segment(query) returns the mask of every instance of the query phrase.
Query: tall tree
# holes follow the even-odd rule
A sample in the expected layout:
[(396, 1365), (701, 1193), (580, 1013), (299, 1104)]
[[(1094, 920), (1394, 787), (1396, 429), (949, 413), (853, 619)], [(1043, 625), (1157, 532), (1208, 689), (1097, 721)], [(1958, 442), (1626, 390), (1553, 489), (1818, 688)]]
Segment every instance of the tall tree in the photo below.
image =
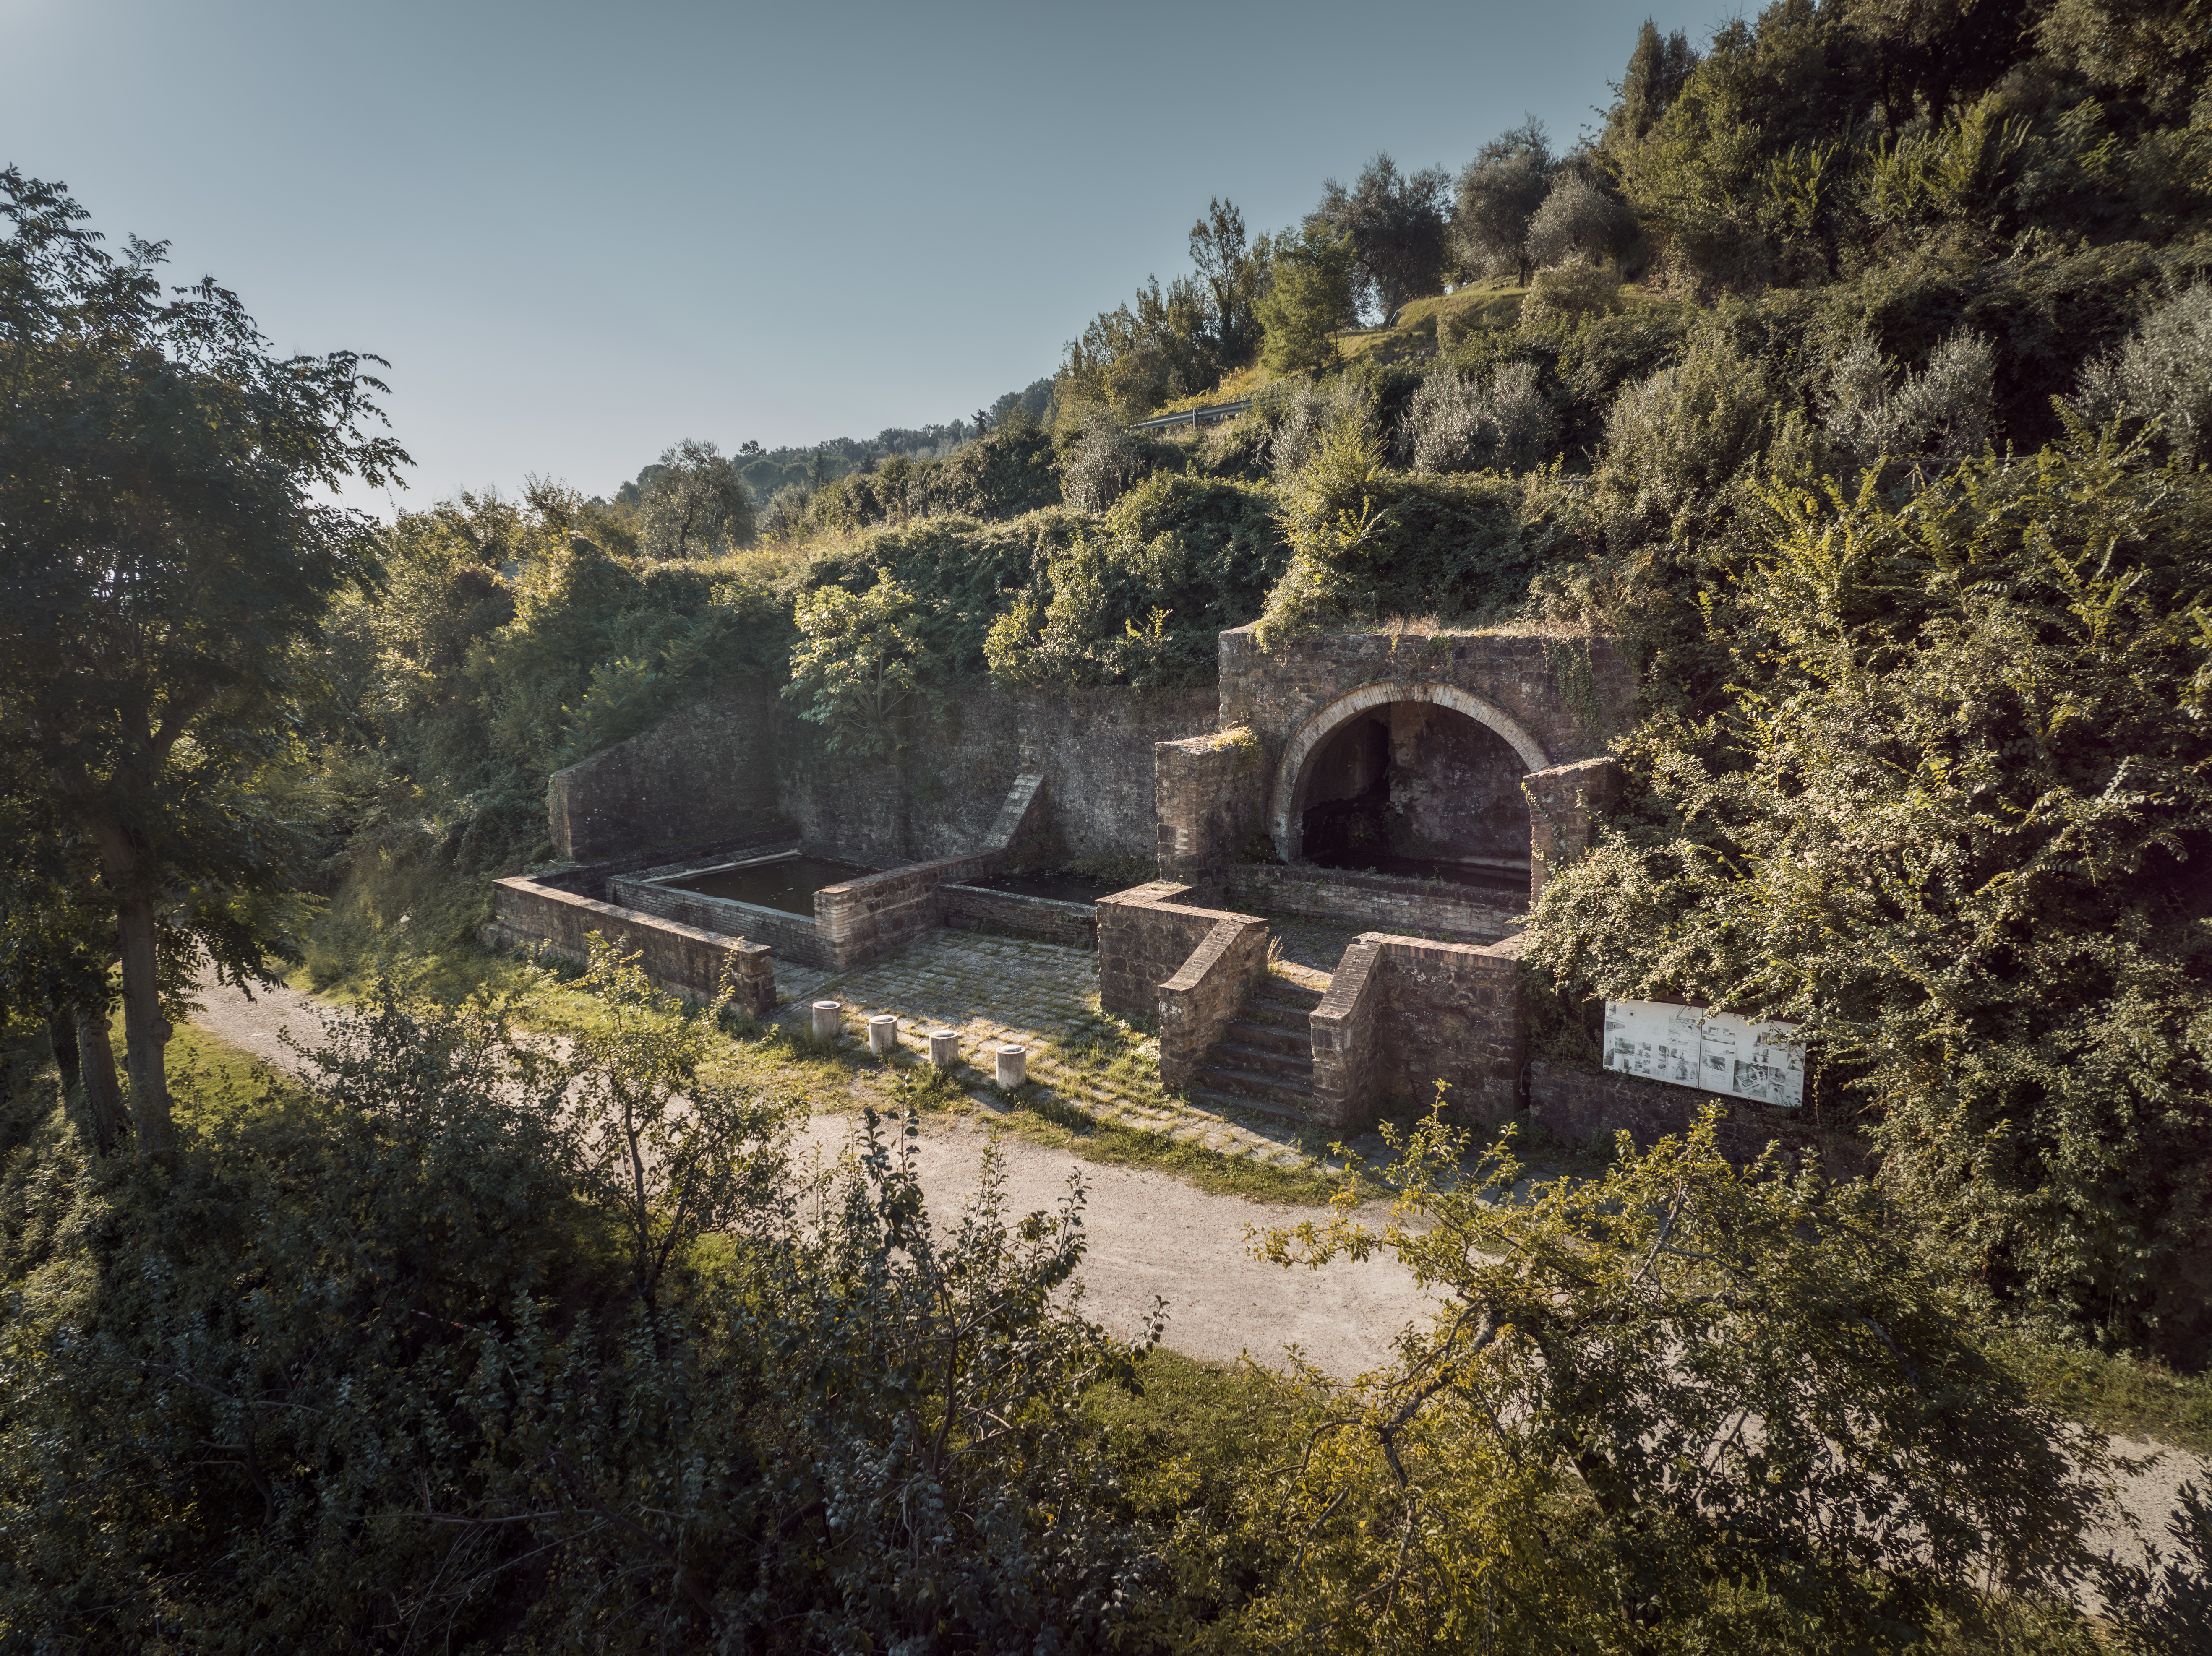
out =
[(1311, 218), (1352, 240), (1356, 297), (1364, 308), (1371, 306), (1386, 323), (1409, 300), (1441, 292), (1447, 254), (1444, 200), (1450, 180), (1443, 168), (1402, 173), (1389, 155), (1380, 153), (1365, 167), (1350, 190), (1334, 179), (1325, 180), (1323, 201)]
[(1468, 271), (1493, 274), (1512, 271), (1525, 286), (1532, 271), (1527, 238), (1531, 221), (1549, 194), (1556, 167), (1542, 123), (1531, 115), (1522, 123), (1486, 144), (1459, 177), (1450, 228), (1458, 261)]
[(64, 186), (29, 179), (11, 167), (0, 177), (0, 719), (30, 810), (88, 853), (121, 968), (132, 1119), (142, 1153), (170, 1140), (161, 991), (197, 949), (230, 978), (262, 972), (283, 895), (292, 888), (283, 817), (252, 786), (282, 757), (323, 616), (334, 592), (378, 572), (371, 523), (313, 496), (354, 476), (374, 486), (394, 481), (406, 454), (382, 431), (370, 356), (276, 356), (235, 296), (210, 279), (165, 292), (157, 275), (167, 245), (131, 240), (111, 255)]
[(1209, 326), (1213, 350), (1224, 371), (1243, 367), (1252, 360), (1259, 347), (1262, 333), (1255, 308), (1264, 282), (1272, 248), (1271, 239), (1263, 235), (1256, 244), (1248, 242), (1243, 215), (1232, 203), (1211, 199), (1207, 214), (1194, 223), (1189, 235), (1189, 252), (1200, 281), (1212, 301)]
[(1618, 97), (1608, 115), (1603, 140), (1608, 146), (1638, 142), (1645, 136), (1681, 91), (1699, 57), (1679, 28), (1663, 38), (1648, 17), (1641, 27), (1624, 76), (1615, 89)]

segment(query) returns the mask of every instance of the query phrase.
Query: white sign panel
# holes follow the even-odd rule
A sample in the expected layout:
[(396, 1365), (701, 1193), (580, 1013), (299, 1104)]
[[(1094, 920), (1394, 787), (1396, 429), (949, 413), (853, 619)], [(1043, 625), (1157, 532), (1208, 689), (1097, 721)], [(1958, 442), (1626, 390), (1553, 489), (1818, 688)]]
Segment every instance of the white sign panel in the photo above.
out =
[(1608, 1000), (1605, 1008), (1604, 1067), (1626, 1073), (1779, 1107), (1796, 1107), (1803, 1101), (1804, 1047), (1796, 1038), (1796, 1024), (1778, 1021), (1753, 1021), (1734, 1014), (1665, 1003)]

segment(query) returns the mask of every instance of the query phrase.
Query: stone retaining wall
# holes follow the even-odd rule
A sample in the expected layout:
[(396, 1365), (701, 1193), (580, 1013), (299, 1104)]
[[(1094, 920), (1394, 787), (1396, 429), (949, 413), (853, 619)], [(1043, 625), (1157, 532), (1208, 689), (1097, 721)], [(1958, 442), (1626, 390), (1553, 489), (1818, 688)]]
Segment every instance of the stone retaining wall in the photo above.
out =
[(579, 965), (588, 962), (590, 935), (595, 932), (626, 952), (635, 952), (644, 972), (656, 985), (702, 1003), (717, 998), (726, 968), (734, 979), (734, 1005), (749, 1016), (763, 1018), (772, 1014), (776, 998), (771, 950), (763, 943), (726, 936), (551, 888), (528, 878), (507, 878), (493, 882), (494, 921), (482, 931), (484, 943), (497, 949), (533, 945)]
[(551, 774), (548, 780), (549, 832), (559, 856), (585, 860), (646, 846), (745, 834), (780, 821), (772, 707), (778, 687), (755, 683), (730, 685), (711, 692), (639, 735)]
[(1233, 864), (1220, 870), (1219, 882), (1225, 901), (1245, 907), (1331, 919), (1480, 944), (1496, 943), (1515, 932), (1522, 923), (1519, 902), (1443, 883), (1321, 868), (1310, 864)]
[(1778, 1143), (1794, 1157), (1818, 1157), (1829, 1178), (1839, 1180), (1863, 1175), (1870, 1168), (1867, 1146), (1851, 1134), (1825, 1127), (1806, 1109), (1776, 1109), (1740, 1099), (1717, 1097), (1693, 1089), (1554, 1059), (1535, 1059), (1528, 1065), (1529, 1125), (1559, 1141), (1578, 1146), (1608, 1141), (1619, 1131), (1628, 1131), (1638, 1147), (1647, 1149), (1663, 1136), (1684, 1133), (1707, 1104), (1718, 1102), (1726, 1113), (1716, 1132), (1722, 1154), (1741, 1165), (1755, 1161), (1771, 1143)]
[(1242, 740), (1217, 734), (1158, 743), (1154, 750), (1158, 867), (1164, 878), (1203, 881), (1245, 854), (1246, 842), (1261, 831), (1266, 755), (1256, 739), (1243, 732)]
[(720, 935), (748, 938), (772, 948), (780, 958), (819, 969), (831, 969), (837, 964), (815, 918), (647, 882), (654, 875), (679, 874), (711, 864), (687, 862), (664, 868), (646, 870), (607, 882), (610, 900), (628, 908)]
[(1588, 851), (1595, 840), (1596, 818), (1617, 802), (1625, 779), (1618, 760), (1607, 756), (1548, 768), (1523, 777), (1520, 785), (1529, 806), (1531, 848), (1530, 904), (1533, 907), (1548, 877)]
[(1097, 920), (1093, 904), (1029, 896), (970, 885), (951, 883), (939, 885), (944, 924), (951, 928), (984, 931), (1086, 949), (1097, 948)]
[(1419, 1107), (1433, 1101), (1438, 1082), (1444, 1083), (1447, 1107), (1455, 1116), (1486, 1124), (1502, 1124), (1518, 1113), (1525, 1040), (1517, 963), (1523, 941), (1518, 936), (1484, 947), (1368, 932), (1355, 939), (1333, 977), (1330, 990), (1312, 1017), (1316, 1112), (1328, 1125), (1345, 1130), (1362, 1126), (1385, 1099)]
[(1196, 1078), (1208, 1050), (1219, 1040), (1267, 966), (1267, 930), (1265, 922), (1251, 916), (1222, 915), (1172, 977), (1159, 986), (1158, 994), (1161, 1079), (1165, 1089), (1176, 1092)]

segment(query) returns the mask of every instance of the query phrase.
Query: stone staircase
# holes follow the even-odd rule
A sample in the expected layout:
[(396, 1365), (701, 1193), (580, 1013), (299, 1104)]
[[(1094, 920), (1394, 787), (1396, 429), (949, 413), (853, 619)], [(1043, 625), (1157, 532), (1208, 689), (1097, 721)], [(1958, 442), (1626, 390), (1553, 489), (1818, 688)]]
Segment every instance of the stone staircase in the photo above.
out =
[(1245, 1001), (1221, 1038), (1209, 1050), (1191, 1091), (1195, 1101), (1210, 1107), (1255, 1111), (1301, 1123), (1308, 1119), (1312, 1096), (1310, 1016), (1323, 998), (1323, 990), (1306, 987), (1270, 973)]

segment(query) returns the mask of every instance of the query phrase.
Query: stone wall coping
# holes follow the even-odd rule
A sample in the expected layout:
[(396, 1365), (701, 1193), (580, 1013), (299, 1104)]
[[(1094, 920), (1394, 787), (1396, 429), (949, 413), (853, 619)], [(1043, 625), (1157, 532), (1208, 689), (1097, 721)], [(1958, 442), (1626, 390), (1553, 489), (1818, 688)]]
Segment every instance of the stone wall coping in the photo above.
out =
[(1099, 897), (1097, 907), (1113, 906), (1168, 910), (1181, 917), (1265, 924), (1261, 917), (1201, 906), (1181, 900), (1194, 890), (1191, 886), (1171, 881), (1158, 881)]
[(503, 889), (574, 909), (635, 925), (641, 925), (697, 941), (705, 942), (741, 955), (771, 954), (770, 947), (738, 937), (714, 932), (639, 910), (587, 898), (540, 883), (528, 877), (510, 877), (493, 881), (495, 889)]
[(1204, 981), (1255, 926), (1264, 934), (1267, 922), (1255, 917), (1225, 916), (1214, 924), (1176, 974), (1160, 986), (1164, 992), (1189, 992)]
[(957, 882), (945, 882), (945, 889), (975, 894), (1000, 901), (1032, 906), (1049, 911), (1065, 911), (1091, 916), (1095, 909), (1095, 904), (1081, 902), (1074, 900), (1042, 898), (1024, 894), (1000, 891), (992, 888)]
[(1519, 960), (1526, 950), (1526, 932), (1518, 933), (1494, 943), (1476, 945), (1368, 931), (1355, 937), (1354, 944), (1370, 944), (1389, 954), (1446, 964), (1480, 960), (1486, 962), (1509, 962)]

